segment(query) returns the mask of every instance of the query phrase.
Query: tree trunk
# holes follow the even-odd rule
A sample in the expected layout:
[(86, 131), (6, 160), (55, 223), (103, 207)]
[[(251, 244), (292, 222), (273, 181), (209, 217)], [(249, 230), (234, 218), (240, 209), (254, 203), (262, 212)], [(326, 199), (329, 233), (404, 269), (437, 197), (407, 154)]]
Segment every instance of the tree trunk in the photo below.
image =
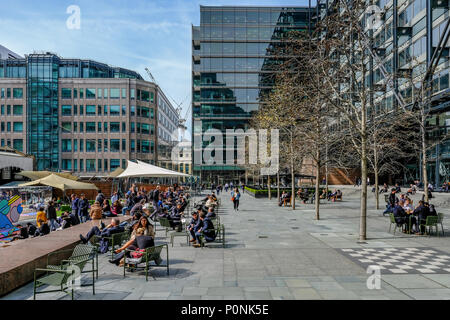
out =
[[(316, 174), (315, 193), (315, 206), (316, 220), (320, 220), (319, 205), (320, 207), (320, 192), (319, 194), (320, 186), (320, 161), (316, 159)], [(316, 154), (317, 158), (318, 159), (320, 159), (320, 152), (318, 149)]]
[(295, 180), (294, 163), (294, 159), (293, 140), (293, 134), (291, 131), (291, 144), (290, 148), (291, 154), (291, 200), (292, 210), (295, 210)]
[(425, 120), (426, 122), (425, 116), (423, 111), (422, 110), (421, 121), (422, 119), (421, 127), (422, 157), (422, 164), (423, 180), (424, 188), (425, 202), (429, 202), (428, 191), (428, 184), (427, 165), (427, 160), (426, 149), (427, 151), (426, 144), (426, 139), (425, 124), (426, 126)]
[(361, 191), (361, 198), (360, 221), (360, 241), (365, 241), (367, 237), (367, 227), (366, 223), (367, 213), (367, 148), (366, 125), (366, 121), (365, 110), (362, 110), (362, 124), (361, 151), (361, 184), (362, 182)]
[(272, 199), (271, 192), (271, 178), (269, 174), (268, 177), (268, 183), (267, 181), (268, 187), (268, 197), (270, 201)]
[(280, 197), (280, 182), (279, 175), (279, 171), (277, 171), (277, 198), (279, 201)]
[(376, 209), (379, 210), (379, 191), (378, 193), (379, 179), (378, 170), (377, 165), (374, 171), (375, 177), (375, 195), (376, 205)]

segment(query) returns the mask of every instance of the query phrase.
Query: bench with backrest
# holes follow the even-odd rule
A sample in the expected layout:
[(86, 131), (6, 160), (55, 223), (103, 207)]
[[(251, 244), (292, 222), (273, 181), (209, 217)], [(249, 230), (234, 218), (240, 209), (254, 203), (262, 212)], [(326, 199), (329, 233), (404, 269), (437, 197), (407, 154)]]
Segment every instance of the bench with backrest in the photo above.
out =
[[(92, 286), (94, 296), (95, 294), (95, 275), (97, 271), (97, 278), (98, 276), (98, 263), (96, 270), (94, 260), (96, 256), (96, 247), (91, 245), (79, 244), (74, 249), (58, 251), (48, 255), (48, 262), (52, 255), (60, 254), (72, 251), (71, 255), (68, 259), (62, 260), (60, 265), (49, 265), (48, 263), (46, 268), (36, 268), (34, 274), (33, 299), (36, 299), (37, 294), (53, 292), (64, 292), (71, 295), (72, 301), (74, 298), (74, 289), (77, 281), (80, 281), (79, 278), (82, 273), (92, 273), (92, 283), (79, 286)], [(37, 291), (38, 288), (45, 285), (58, 287), (58, 289)], [(89, 270), (84, 270), (85, 266), (90, 262), (92, 263), (92, 268)], [(37, 278), (39, 273), (46, 273), (41, 277)]]
[[(148, 248), (144, 250), (140, 251), (131, 250), (127, 249), (130, 254), (137, 253), (142, 254), (142, 256), (137, 258), (129, 257), (131, 258), (125, 257), (123, 266), (124, 268), (124, 278), (127, 270), (132, 272), (139, 269), (143, 268), (145, 270), (146, 280), (148, 282), (148, 272), (151, 267), (167, 267), (167, 275), (169, 275), (169, 253), (167, 244), (163, 244)], [(166, 264), (161, 264), (162, 262), (161, 253), (164, 247), (166, 247)], [(145, 267), (139, 267), (140, 264), (145, 264)], [(149, 264), (153, 261), (154, 265)]]

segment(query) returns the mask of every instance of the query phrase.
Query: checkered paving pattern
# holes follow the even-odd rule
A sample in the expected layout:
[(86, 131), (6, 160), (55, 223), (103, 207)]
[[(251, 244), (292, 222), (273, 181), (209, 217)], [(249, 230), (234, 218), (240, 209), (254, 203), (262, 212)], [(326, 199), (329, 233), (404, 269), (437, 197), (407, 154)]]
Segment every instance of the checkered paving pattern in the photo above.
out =
[(366, 269), (370, 266), (379, 266), (382, 274), (450, 274), (450, 255), (441, 251), (430, 248), (354, 248), (352, 249), (339, 249), (340, 253), (347, 257), (354, 262)]

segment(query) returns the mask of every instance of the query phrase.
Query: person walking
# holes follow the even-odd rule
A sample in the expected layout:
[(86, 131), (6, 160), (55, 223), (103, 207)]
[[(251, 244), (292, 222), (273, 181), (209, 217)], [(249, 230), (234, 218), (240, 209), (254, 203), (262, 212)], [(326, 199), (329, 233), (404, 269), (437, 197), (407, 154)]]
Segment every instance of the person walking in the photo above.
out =
[(231, 192), (232, 200), (234, 205), (234, 209), (235, 211), (239, 211), (238, 206), (239, 208), (239, 203), (241, 194), (240, 193), (238, 188), (237, 187)]

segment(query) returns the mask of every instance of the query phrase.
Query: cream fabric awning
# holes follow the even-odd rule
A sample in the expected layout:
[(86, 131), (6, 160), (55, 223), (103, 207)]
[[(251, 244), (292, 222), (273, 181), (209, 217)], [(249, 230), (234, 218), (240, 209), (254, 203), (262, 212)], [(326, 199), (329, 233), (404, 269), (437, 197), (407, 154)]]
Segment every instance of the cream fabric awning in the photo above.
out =
[(44, 178), (52, 174), (68, 179), (76, 181), (80, 178), (74, 176), (69, 173), (55, 173), (47, 171), (21, 171), (20, 174), (21, 175), (31, 179), (32, 180), (36, 180)]
[(170, 170), (149, 164), (142, 162), (138, 160), (138, 164), (128, 160), (128, 165), (126, 170), (121, 174), (117, 178), (140, 177), (168, 178), (173, 177), (189, 177), (189, 175), (182, 173)]
[(47, 176), (47, 177), (30, 182), (19, 185), (20, 187), (31, 186), (44, 185), (53, 187), (64, 191), (69, 190), (99, 190), (94, 184), (80, 182), (69, 179), (64, 178), (54, 174)]

